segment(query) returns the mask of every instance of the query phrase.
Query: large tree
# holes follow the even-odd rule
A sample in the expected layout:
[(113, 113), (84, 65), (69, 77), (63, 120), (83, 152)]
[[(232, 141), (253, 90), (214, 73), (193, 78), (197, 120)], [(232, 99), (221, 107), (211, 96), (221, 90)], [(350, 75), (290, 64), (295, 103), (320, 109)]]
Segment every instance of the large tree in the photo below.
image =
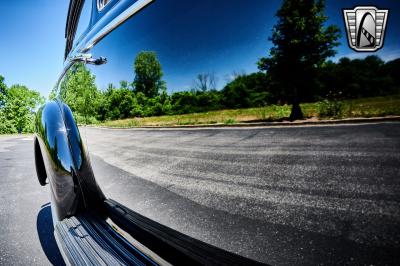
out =
[(60, 85), (60, 98), (67, 104), (68, 104), (72, 111), (79, 113), (82, 116), (91, 117), (96, 115), (101, 95), (95, 84), (95, 77), (90, 71), (84, 64), (75, 64), (66, 75)]
[(11, 127), (16, 129), (20, 132), (32, 132), (33, 130), (34, 110), (40, 105), (44, 103), (44, 98), (39, 94), (41, 93), (29, 89), (25, 86), (21, 85), (12, 85), (7, 91), (6, 101), (5, 101), (3, 118), (7, 120)]
[(161, 65), (157, 58), (156, 53), (151, 51), (141, 51), (137, 56), (134, 63), (134, 70), (135, 74), (134, 85), (136, 92), (142, 92), (146, 97), (153, 98), (157, 96), (161, 91), (165, 89), (165, 83), (166, 82), (162, 81), (163, 74)]
[(324, 14), (325, 2), (321, 0), (285, 0), (283, 4), (276, 14), (277, 18), (277, 23), (273, 29), (272, 36), (269, 38), (273, 44), (268, 58), (262, 58), (258, 63), (259, 69), (267, 72), (271, 79), (271, 84), (279, 88), (282, 94), (292, 105), (291, 120), (297, 119), (301, 119), (303, 116), (300, 106), (300, 102), (312, 95), (318, 70), (327, 58), (336, 54), (334, 48), (340, 43), (336, 42), (340, 35), (340, 31), (338, 27), (333, 25), (325, 26), (327, 18)]

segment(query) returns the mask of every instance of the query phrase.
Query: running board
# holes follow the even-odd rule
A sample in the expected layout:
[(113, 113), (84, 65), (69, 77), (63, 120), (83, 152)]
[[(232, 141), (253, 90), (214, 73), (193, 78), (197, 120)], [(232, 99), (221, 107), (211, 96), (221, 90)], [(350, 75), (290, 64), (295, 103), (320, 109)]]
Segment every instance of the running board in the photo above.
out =
[(186, 265), (266, 265), (221, 249), (183, 234), (149, 219), (135, 212), (115, 201), (109, 199), (104, 201), (102, 215), (108, 218), (101, 218), (94, 214), (86, 213), (68, 218), (57, 223), (54, 230), (55, 239), (66, 264), (73, 265)]
[(80, 215), (67, 218), (56, 224), (54, 232), (55, 237), (66, 264), (73, 265), (159, 265), (125, 239), (112, 228), (109, 224), (97, 217), (88, 215)]

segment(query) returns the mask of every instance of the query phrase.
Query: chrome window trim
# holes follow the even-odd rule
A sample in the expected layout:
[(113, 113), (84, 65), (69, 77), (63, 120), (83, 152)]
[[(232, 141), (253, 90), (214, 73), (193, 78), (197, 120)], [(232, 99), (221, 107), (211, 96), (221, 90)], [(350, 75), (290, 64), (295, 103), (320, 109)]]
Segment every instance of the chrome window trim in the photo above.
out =
[(82, 54), (87, 52), (91, 49), (100, 41), (107, 35), (135, 14), (137, 13), (149, 4), (155, 0), (138, 0), (119, 14), (112, 19), (110, 19), (114, 13), (119, 12), (120, 6), (123, 6), (123, 0), (119, 2), (98, 21), (96, 23), (90, 30), (85, 37), (80, 40), (73, 48), (64, 62), (64, 66), (62, 71), (57, 81), (55, 86), (58, 97), (59, 84), (64, 77), (67, 72), (76, 62), (74, 59), (78, 54)]
[[(149, 4), (155, 0), (138, 0), (133, 4), (116, 17), (113, 19), (108, 23), (101, 29), (91, 38), (83, 43), (86, 43), (81, 51), (83, 53), (84, 53), (91, 49), (95, 45), (102, 39), (112, 31), (115, 29), (127, 20), (132, 16), (137, 13)], [(91, 31), (90, 33), (87, 35), (90, 35)]]

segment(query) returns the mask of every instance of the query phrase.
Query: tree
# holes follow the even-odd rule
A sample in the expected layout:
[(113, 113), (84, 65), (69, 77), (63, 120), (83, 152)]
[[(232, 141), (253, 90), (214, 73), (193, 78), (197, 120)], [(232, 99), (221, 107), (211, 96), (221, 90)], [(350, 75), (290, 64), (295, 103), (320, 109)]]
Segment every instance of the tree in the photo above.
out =
[(4, 82), (4, 77), (0, 75), (0, 108), (4, 106), (7, 93), (7, 87)]
[(16, 133), (18, 132), (12, 120), (8, 119), (8, 118), (4, 110), (0, 109), (0, 134), (11, 134)]
[(3, 118), (9, 121), (12, 127), (16, 129), (20, 132), (33, 132), (34, 111), (38, 106), (44, 103), (44, 98), (40, 94), (40, 93), (29, 89), (25, 86), (21, 85), (13, 85), (8, 89), (7, 93), (6, 102), (4, 108), (4, 113)]
[(121, 80), (120, 83), (120, 88), (123, 89), (128, 89), (130, 85), (128, 82), (128, 81), (125, 80)]
[(248, 75), (244, 74), (238, 76), (226, 85), (222, 91), (224, 98), (224, 103), (227, 107), (232, 108), (240, 108), (257, 107), (264, 106), (269, 103), (271, 103), (271, 99), (272, 97), (270, 92), (266, 90), (268, 84), (267, 77), (263, 72), (259, 72)]
[(4, 82), (4, 77), (0, 75), (0, 134), (7, 134), (16, 133), (17, 131), (13, 122), (8, 118), (4, 108), (7, 98), (7, 87)]
[(390, 62), (386, 63), (376, 55), (370, 55), (362, 59), (357, 58), (352, 60), (346, 57), (340, 58), (337, 64), (330, 61), (325, 62), (322, 66), (319, 72), (319, 76), (318, 80), (320, 84), (320, 90), (317, 95), (322, 97), (331, 96), (339, 96), (339, 98), (355, 98), (394, 94), (398, 91), (399, 86), (396, 87), (394, 77), (397, 75), (392, 75), (390, 70), (396, 70), (391, 68), (392, 63)]
[(135, 75), (134, 84), (136, 93), (141, 92), (147, 97), (152, 98), (157, 96), (165, 87), (165, 83), (166, 82), (162, 81), (163, 74), (161, 65), (157, 58), (156, 53), (151, 51), (141, 51), (137, 56), (134, 63), (134, 69)]
[(324, 14), (325, 1), (321, 0), (285, 0), (276, 15), (278, 19), (277, 23), (273, 29), (272, 35), (269, 39), (273, 42), (273, 46), (270, 50), (270, 57), (261, 59), (258, 63), (259, 69), (267, 72), (271, 77), (272, 85), (279, 86), (286, 97), (288, 101), (292, 103), (292, 111), (290, 116), (290, 120), (299, 119), (303, 117), (299, 102), (313, 95), (315, 87), (316, 78), (318, 70), (326, 58), (333, 56), (337, 52), (333, 49), (340, 44), (337, 41), (340, 35), (340, 31), (338, 27), (332, 25), (324, 27), (327, 18)]
[(386, 75), (390, 78), (392, 83), (390, 87), (391, 87), (391, 91), (394, 93), (400, 93), (400, 58), (397, 58), (397, 59), (387, 62), (383, 68)]
[(208, 90), (216, 90), (217, 86), (217, 79), (214, 72), (212, 72), (208, 73), (198, 74), (196, 78), (193, 82), (193, 89), (195, 90), (199, 90), (204, 92)]
[(100, 98), (100, 93), (97, 88), (95, 84), (95, 77), (90, 71), (84, 64), (75, 64), (66, 75), (60, 85), (60, 98), (67, 104), (68, 104), (72, 111), (77, 112), (79, 115), (87, 117), (92, 117), (96, 115), (99, 104)]
[(134, 102), (133, 92), (127, 88), (123, 88), (118, 89), (111, 87), (104, 93), (106, 101), (105, 103), (107, 111), (106, 116), (107, 119), (122, 119), (130, 117)]

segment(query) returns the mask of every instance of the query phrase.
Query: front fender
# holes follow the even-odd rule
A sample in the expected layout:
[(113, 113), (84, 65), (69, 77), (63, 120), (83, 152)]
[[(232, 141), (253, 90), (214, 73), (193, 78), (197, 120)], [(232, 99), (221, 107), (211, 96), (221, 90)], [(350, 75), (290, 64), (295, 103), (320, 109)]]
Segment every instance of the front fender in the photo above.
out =
[(73, 215), (82, 210), (98, 208), (102, 203), (105, 198), (95, 179), (90, 163), (89, 158), (87, 154), (78, 129), (69, 107), (65, 104), (57, 100), (48, 102), (38, 110), (35, 123), (36, 132), (35, 137), (41, 152), (36, 154), (42, 155), (47, 177), (50, 185), (52, 204), (53, 215), (58, 221)]

